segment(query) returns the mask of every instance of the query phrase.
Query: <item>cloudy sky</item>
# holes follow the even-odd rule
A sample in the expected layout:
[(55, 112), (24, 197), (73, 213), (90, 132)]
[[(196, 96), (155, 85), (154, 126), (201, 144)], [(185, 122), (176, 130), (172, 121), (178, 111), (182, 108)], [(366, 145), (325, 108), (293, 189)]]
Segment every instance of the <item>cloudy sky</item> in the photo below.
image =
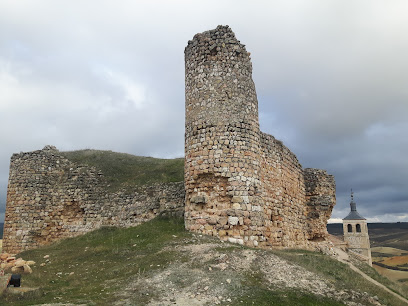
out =
[(182, 157), (184, 149), (184, 48), (194, 34), (215, 28), (219, 24), (231, 26), (238, 39), (247, 46), (253, 60), (253, 76), (258, 94), (261, 129), (281, 140), (296, 154), (304, 167), (324, 168), (336, 176), (337, 204), (333, 212), (333, 220), (345, 217), (349, 210), (350, 187), (354, 189), (359, 212), (370, 221), (396, 222), (408, 220), (408, 1), (382, 1), (371, 0), (271, 1), (176, 1), (110, 1), (0, 0), (0, 205), (1, 221), (4, 215), (9, 164), (11, 153), (36, 150), (50, 143), (61, 150), (92, 148), (165, 158)]

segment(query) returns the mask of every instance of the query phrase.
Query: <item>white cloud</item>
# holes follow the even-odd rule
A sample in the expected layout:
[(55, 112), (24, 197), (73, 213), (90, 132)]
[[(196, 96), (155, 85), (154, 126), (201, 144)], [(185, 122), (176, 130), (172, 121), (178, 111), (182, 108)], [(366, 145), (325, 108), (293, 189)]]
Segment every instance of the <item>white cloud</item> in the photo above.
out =
[(406, 56), (408, 23), (405, 13), (408, 7), (407, 1), (298, 1), (176, 1), (87, 1), (80, 4), (70, 1), (17, 1), (5, 0), (0, 2), (0, 163), (0, 192), (5, 189), (10, 155), (14, 152), (35, 150), (52, 143), (64, 151), (88, 147), (163, 157), (173, 157), (183, 155), (184, 111), (184, 72), (183, 49), (195, 33), (215, 28), (219, 24), (229, 24), (251, 53), (258, 96), (262, 129), (285, 141), (304, 166), (325, 168), (337, 177), (338, 203), (333, 212), (333, 219), (343, 218), (348, 212), (348, 191), (352, 187), (358, 190), (359, 205), (366, 218), (381, 218), (389, 209), (390, 217), (398, 219), (408, 200), (405, 183), (408, 179), (407, 151), (408, 113), (408, 60)]
[[(126, 108), (127, 104), (131, 104), (133, 106), (137, 109), (141, 109), (146, 102), (146, 90), (142, 85), (137, 83), (129, 77), (119, 72), (112, 71), (111, 69), (104, 67), (97, 67), (94, 71), (95, 75), (100, 78), (104, 81), (108, 83), (106, 87), (112, 86), (118, 88), (122, 95), (121, 101), (111, 101), (117, 104), (116, 108), (122, 109)], [(111, 109), (112, 111), (115, 109)]]
[(388, 223), (401, 222), (408, 222), (408, 214), (387, 214), (383, 215), (375, 216), (367, 218), (367, 222), (372, 223), (376, 223), (381, 222), (385, 223), (390, 222)]
[(341, 218), (330, 218), (328, 221), (329, 224), (334, 223), (341, 223), (343, 222)]

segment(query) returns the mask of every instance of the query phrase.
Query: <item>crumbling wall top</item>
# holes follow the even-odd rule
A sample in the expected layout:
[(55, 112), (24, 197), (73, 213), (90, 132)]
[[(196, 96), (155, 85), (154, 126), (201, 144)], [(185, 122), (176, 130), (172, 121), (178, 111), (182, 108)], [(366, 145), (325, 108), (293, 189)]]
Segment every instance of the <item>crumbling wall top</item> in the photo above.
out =
[[(185, 58), (194, 57), (196, 61), (202, 60), (205, 62), (215, 60), (226, 63), (230, 63), (239, 58), (241, 62), (244, 57), (249, 63), (250, 55), (246, 50), (245, 45), (241, 44), (239, 40), (237, 40), (234, 33), (228, 25), (224, 26), (220, 25), (215, 29), (196, 34), (192, 40), (189, 40), (185, 50)], [(249, 65), (250, 71), (248, 72), (252, 72), (252, 65)]]

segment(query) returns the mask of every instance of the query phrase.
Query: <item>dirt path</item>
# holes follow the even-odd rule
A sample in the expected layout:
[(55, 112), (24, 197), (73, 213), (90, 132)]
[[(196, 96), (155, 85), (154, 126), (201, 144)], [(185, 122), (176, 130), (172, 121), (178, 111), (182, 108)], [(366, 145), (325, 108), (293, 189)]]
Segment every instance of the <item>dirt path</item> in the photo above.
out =
[(400, 299), (400, 300), (404, 302), (408, 305), (408, 300), (406, 299), (400, 295), (394, 292), (385, 286), (373, 279), (369, 276), (360, 270), (356, 267), (349, 261), (349, 257), (347, 253), (338, 248), (335, 248), (335, 250), (338, 254), (338, 260), (348, 265), (354, 271), (358, 273), (364, 277), (367, 280), (371, 282), (377, 286), (383, 289), (389, 293)]

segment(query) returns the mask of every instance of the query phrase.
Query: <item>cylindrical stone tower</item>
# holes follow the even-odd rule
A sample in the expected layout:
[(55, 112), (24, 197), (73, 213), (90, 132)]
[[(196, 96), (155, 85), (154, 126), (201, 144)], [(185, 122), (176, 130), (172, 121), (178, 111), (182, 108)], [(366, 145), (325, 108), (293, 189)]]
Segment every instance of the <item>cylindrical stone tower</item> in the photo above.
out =
[(252, 207), (260, 207), (261, 201), (260, 164), (259, 160), (260, 134), (258, 116), (258, 104), (252, 74), (252, 66), (249, 54), (228, 26), (219, 26), (214, 30), (208, 31), (195, 35), (185, 49), (186, 115), (185, 154), (185, 184), (186, 188), (185, 219), (186, 229), (211, 235), (217, 235), (224, 239), (235, 239), (241, 244), (246, 228), (245, 222), (250, 216), (252, 225), (258, 223), (262, 227), (262, 217)]

